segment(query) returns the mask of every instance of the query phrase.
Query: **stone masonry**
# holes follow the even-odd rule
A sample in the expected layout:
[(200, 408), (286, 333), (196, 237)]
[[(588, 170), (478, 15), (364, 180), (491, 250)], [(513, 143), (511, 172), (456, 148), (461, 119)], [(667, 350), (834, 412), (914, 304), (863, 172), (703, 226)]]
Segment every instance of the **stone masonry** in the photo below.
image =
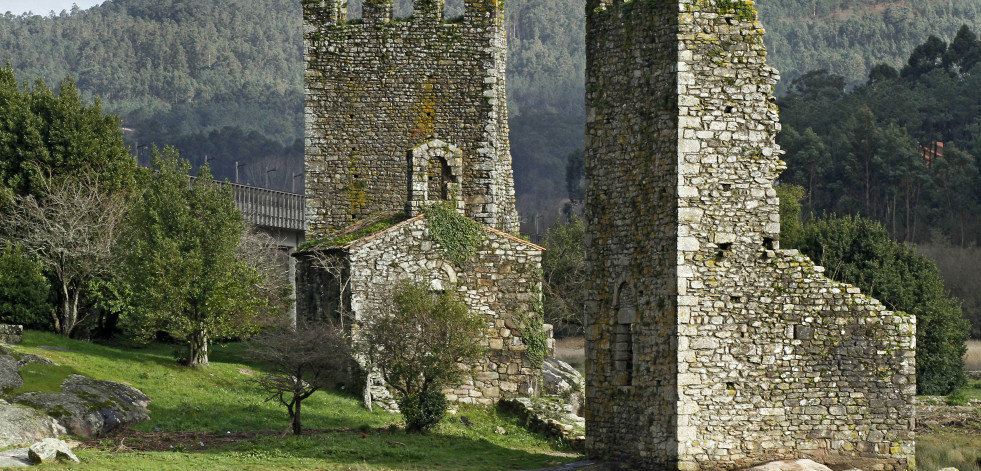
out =
[[(407, 279), (428, 281), (434, 290), (455, 290), (459, 298), (487, 323), (486, 335), (480, 340), (488, 349), (486, 359), (471, 368), (473, 378), (462, 385), (445, 391), (449, 400), (467, 403), (494, 404), (498, 399), (533, 395), (540, 387), (541, 365), (533, 365), (527, 354), (528, 347), (522, 340), (522, 326), (528, 327), (529, 315), (540, 305), (541, 287), (541, 247), (491, 228), (486, 228), (484, 241), (474, 259), (459, 267), (446, 260), (438, 243), (430, 239), (424, 215), (420, 215), (389, 228), (338, 247), (315, 249), (333, 260), (332, 266), (342, 267), (333, 274), (311, 266), (315, 258), (301, 253), (300, 272), (308, 275), (298, 281), (298, 311), (314, 320), (332, 319), (336, 322), (343, 311), (356, 324), (369, 313), (384, 312), (399, 281)], [(382, 384), (370, 384), (372, 402), (387, 409), (395, 408)]]
[[(315, 238), (377, 213), (402, 209), (407, 200), (406, 152), (435, 138), (458, 147), (462, 154), (461, 199), (467, 215), (485, 225), (507, 232), (517, 232), (518, 222), (514, 199), (505, 92), (506, 40), (502, 0), (466, 0), (464, 16), (445, 20), (443, 16), (443, 0), (416, 0), (414, 17), (402, 19), (392, 17), (392, 0), (364, 0), (361, 20), (347, 21), (342, 0), (303, 0), (306, 76), (306, 141), (307, 239)], [(434, 157), (426, 166), (435, 190), (445, 176), (445, 163)]]
[[(392, 18), (392, 0), (363, 0), (360, 20), (347, 21), (344, 0), (303, 0), (306, 71), (306, 113), (307, 237), (319, 243), (298, 255), (297, 316), (311, 320), (346, 322), (353, 331), (367, 315), (386, 311), (396, 284), (405, 279), (430, 282), (433, 290), (451, 290), (488, 324), (486, 334), (475, 340), (488, 346), (488, 356), (472, 368), (471, 381), (445, 391), (450, 401), (490, 404), (501, 398), (535, 394), (542, 371), (524, 341), (531, 329), (543, 330), (547, 338), (550, 327), (540, 322), (542, 248), (507, 234), (518, 230), (509, 146), (505, 89), (506, 38), (502, 0), (464, 0), (465, 12), (460, 18), (444, 19), (443, 0), (416, 0), (412, 18)], [(444, 202), (483, 226), (485, 237), (475, 256), (465, 262), (450, 262), (428, 230), (424, 212), (432, 202)], [(384, 387), (368, 372), (366, 400), (390, 409), (394, 407)], [(357, 232), (381, 220), (393, 221), (398, 211), (405, 211), (408, 219), (366, 235)], [(334, 244), (338, 236), (359, 234), (354, 241)], [(539, 341), (537, 350), (550, 350)]]
[(617, 461), (648, 469), (710, 470), (732, 469), (779, 459), (809, 457), (826, 463), (884, 470), (913, 467), (915, 317), (891, 311), (853, 287), (824, 278), (822, 269), (795, 251), (779, 250), (779, 202), (772, 184), (783, 167), (774, 138), (779, 126), (772, 91), (778, 72), (766, 66), (763, 38), (752, 3), (739, 0), (587, 0), (587, 125), (586, 146), (587, 290), (586, 294), (587, 376), (587, 450), (591, 457)]

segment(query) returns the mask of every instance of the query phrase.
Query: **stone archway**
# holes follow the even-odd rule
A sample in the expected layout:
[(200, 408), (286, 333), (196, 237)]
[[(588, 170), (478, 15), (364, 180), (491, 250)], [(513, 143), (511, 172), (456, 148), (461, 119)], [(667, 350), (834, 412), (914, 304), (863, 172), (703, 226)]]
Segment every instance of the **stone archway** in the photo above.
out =
[(412, 148), (407, 152), (408, 186), (407, 213), (411, 216), (418, 214), (430, 203), (436, 201), (450, 201), (462, 214), (464, 207), (461, 191), (462, 165), (462, 152), (458, 147), (437, 139)]

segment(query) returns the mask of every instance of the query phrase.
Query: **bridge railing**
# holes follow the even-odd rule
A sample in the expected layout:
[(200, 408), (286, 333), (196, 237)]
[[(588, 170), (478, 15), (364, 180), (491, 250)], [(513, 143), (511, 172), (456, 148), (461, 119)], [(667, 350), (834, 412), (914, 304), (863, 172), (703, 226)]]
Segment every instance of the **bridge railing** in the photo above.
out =
[[(226, 182), (215, 182), (221, 185), (226, 185), (231, 187), (236, 207), (242, 212), (245, 219), (255, 225), (267, 227), (300, 231), (304, 231), (304, 212), (305, 200), (303, 195), (296, 194)], [(190, 177), (193, 181), (196, 177)]]

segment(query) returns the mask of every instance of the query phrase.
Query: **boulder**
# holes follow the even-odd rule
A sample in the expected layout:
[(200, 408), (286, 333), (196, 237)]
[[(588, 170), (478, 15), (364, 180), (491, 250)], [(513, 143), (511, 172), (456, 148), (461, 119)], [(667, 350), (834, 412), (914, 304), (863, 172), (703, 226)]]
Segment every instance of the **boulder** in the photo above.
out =
[(24, 445), (36, 442), (45, 438), (57, 437), (67, 433), (66, 429), (52, 418), (35, 410), (18, 406), (6, 404), (0, 404), (0, 449), (16, 445)]
[(33, 463), (29, 457), (29, 448), (18, 448), (0, 452), (0, 468), (28, 467), (33, 465)]
[(79, 375), (70, 375), (62, 384), (62, 393), (42, 393), (36, 392), (26, 393), (14, 398), (12, 402), (29, 406), (51, 415), (67, 428), (72, 434), (87, 438), (97, 437), (123, 426), (148, 420), (147, 406), (151, 399), (137, 389), (116, 382), (97, 380)]
[(58, 365), (52, 361), (42, 356), (31, 354), (24, 354), (19, 356), (19, 362), (21, 366), (29, 364), (35, 364)]
[(547, 395), (559, 397), (572, 407), (573, 414), (583, 417), (583, 411), (585, 394), (584, 387), (585, 381), (583, 375), (577, 370), (567, 363), (550, 357), (545, 359), (542, 368), (544, 383), (544, 391)]
[(4, 355), (0, 355), (0, 392), (7, 390), (12, 390), (18, 388), (23, 384), (23, 380), (18, 373), (20, 366), (19, 362), (11, 356)]
[(748, 469), (745, 471), (833, 471), (828, 467), (808, 459), (800, 459), (802, 460), (792, 461), (788, 460), (784, 461), (777, 461), (754, 467)]
[(53, 438), (47, 438), (29, 447), (28, 455), (31, 461), (35, 464), (51, 463), (59, 459), (64, 459), (78, 463), (80, 461), (75, 455), (67, 443), (61, 440)]

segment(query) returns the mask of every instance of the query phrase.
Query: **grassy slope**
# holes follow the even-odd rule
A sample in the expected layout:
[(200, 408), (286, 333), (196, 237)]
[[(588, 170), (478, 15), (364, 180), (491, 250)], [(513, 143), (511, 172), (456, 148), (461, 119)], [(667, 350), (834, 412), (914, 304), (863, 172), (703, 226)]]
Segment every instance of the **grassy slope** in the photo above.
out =
[[(554, 445), (542, 437), (525, 431), (515, 419), (484, 408), (462, 407), (458, 413), (468, 417), (475, 426), (467, 428), (451, 415), (434, 434), (409, 436), (400, 430), (382, 431), (377, 430), (400, 421), (400, 416), (379, 411), (371, 412), (362, 408), (358, 400), (346, 394), (321, 392), (304, 401), (303, 418), (306, 429), (353, 429), (334, 433), (281, 439), (264, 437), (222, 449), (180, 450), (174, 452), (124, 453), (96, 450), (80, 450), (82, 465), (72, 465), (71, 469), (429, 469), (464, 470), (530, 469), (574, 460), (572, 456), (557, 457)], [(216, 432), (284, 429), (287, 421), (285, 410), (272, 402), (265, 402), (262, 392), (247, 380), (256, 372), (241, 360), (242, 345), (217, 346), (212, 351), (210, 368), (192, 370), (177, 366), (171, 356), (171, 346), (153, 346), (143, 349), (116, 348), (69, 340), (47, 333), (26, 332), (24, 345), (16, 347), (20, 352), (41, 354), (65, 367), (88, 376), (131, 384), (151, 397), (151, 421), (133, 427), (148, 432), (155, 430)], [(37, 345), (54, 345), (69, 348), (68, 352), (36, 349)], [(493, 432), (498, 425), (509, 432), (502, 436)], [(368, 431), (367, 438), (361, 438), (362, 429)]]

